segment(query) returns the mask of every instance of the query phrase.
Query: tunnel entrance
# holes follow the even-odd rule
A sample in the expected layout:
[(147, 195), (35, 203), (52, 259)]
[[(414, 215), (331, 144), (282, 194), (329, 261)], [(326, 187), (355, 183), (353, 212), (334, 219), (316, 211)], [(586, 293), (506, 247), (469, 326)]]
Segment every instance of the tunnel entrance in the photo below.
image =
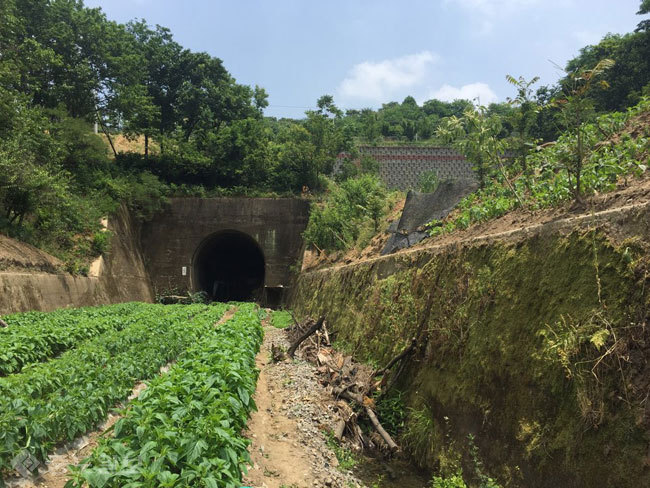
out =
[(234, 230), (228, 230), (219, 232), (207, 238), (198, 249), (195, 255), (193, 267), (193, 280), (196, 291), (205, 291), (213, 301), (244, 301), (256, 298), (262, 294), (265, 278), (265, 261), (263, 253), (256, 241), (250, 235)]

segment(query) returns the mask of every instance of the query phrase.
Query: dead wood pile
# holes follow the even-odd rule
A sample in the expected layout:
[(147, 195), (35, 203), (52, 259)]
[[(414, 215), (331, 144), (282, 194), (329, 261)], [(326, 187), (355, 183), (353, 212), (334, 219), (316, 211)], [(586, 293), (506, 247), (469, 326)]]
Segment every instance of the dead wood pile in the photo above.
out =
[[(335, 398), (340, 418), (335, 427), (333, 433), (338, 440), (347, 439), (357, 448), (377, 449), (392, 454), (401, 450), (381, 424), (377, 416), (374, 397), (382, 397), (390, 390), (405, 367), (407, 357), (415, 350), (416, 343), (415, 339), (397, 356), (390, 361), (384, 368), (374, 370), (369, 366), (357, 362), (333, 348), (331, 342), (332, 336), (328, 330), (325, 316), (316, 320), (310, 317), (300, 323), (294, 319), (294, 325), (286, 330), (287, 336), (291, 345), (286, 353), (277, 347), (272, 346), (272, 354), (275, 361), (293, 358), (296, 353), (303, 359), (317, 365), (321, 383), (329, 388)], [(364, 433), (357, 422), (360, 417), (367, 417), (375, 431), (370, 435)]]

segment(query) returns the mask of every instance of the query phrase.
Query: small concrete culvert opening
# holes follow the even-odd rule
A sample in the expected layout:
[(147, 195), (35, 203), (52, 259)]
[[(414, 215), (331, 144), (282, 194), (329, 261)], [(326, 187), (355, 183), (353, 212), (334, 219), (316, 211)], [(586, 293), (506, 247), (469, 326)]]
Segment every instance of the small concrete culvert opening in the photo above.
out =
[(199, 247), (195, 254), (193, 268), (193, 281), (195, 291), (205, 291), (214, 301), (243, 301), (259, 298), (263, 290), (265, 278), (265, 261), (263, 253), (256, 241), (250, 236), (242, 232), (231, 230), (219, 232), (207, 238)]

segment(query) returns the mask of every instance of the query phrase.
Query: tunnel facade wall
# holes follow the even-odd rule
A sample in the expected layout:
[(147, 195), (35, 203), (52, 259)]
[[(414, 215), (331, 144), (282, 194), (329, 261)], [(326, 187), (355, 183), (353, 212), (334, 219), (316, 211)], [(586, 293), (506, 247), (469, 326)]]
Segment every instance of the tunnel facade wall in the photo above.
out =
[(204, 241), (220, 231), (235, 230), (249, 235), (258, 243), (265, 257), (265, 287), (290, 286), (292, 266), (300, 261), (303, 248), (302, 234), (307, 224), (309, 213), (309, 203), (299, 199), (249, 198), (172, 198), (167, 208), (142, 228), (142, 244), (145, 254), (145, 263), (156, 293), (170, 293), (196, 289), (193, 266), (196, 252)]

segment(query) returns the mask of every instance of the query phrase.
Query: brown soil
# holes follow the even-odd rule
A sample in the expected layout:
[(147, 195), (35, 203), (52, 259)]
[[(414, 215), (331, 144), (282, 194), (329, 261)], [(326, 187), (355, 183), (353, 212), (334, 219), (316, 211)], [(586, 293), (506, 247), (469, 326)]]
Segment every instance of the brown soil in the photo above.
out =
[(292, 434), (297, 430), (296, 422), (276, 413), (276, 401), (281, 401), (269, 385), (269, 375), (267, 367), (269, 363), (268, 353), (262, 352), (256, 357), (256, 363), (261, 372), (258, 381), (255, 396), (258, 411), (253, 413), (248, 423), (248, 429), (252, 444), (250, 450), (252, 465), (248, 473), (246, 482), (256, 487), (278, 488), (285, 485), (309, 486), (304, 482), (311, 478), (311, 468), (308, 456), (292, 438)]
[(61, 261), (45, 252), (38, 249), (31, 245), (0, 234), (0, 272), (7, 271), (41, 272), (54, 273), (58, 272), (64, 266)]
[(246, 435), (251, 441), (249, 452), (251, 456), (251, 465), (244, 479), (244, 485), (259, 488), (274, 488), (365, 487), (363, 483), (350, 473), (339, 470), (337, 458), (327, 445), (324, 432), (331, 429), (337, 417), (332, 412), (333, 401), (331, 394), (317, 381), (315, 369), (308, 363), (300, 361), (271, 362), (271, 344), (287, 348), (288, 344), (284, 331), (270, 326), (266, 320), (264, 344), (256, 360), (260, 373), (254, 397), (257, 407), (248, 423)]
[(239, 307), (235, 306), (231, 306), (223, 315), (220, 319), (215, 325), (215, 327), (217, 327), (223, 324), (232, 318), (236, 313)]
[[(118, 153), (123, 152), (131, 152), (140, 154), (144, 154), (144, 136), (140, 136), (134, 139), (130, 139), (120, 134), (115, 135), (111, 135), (111, 139), (115, 148)], [(149, 149), (151, 154), (159, 154), (159, 145), (151, 140), (149, 142)], [(113, 153), (107, 138), (104, 134), (100, 132), (100, 136), (104, 141), (110, 154), (110, 158), (114, 157)]]

